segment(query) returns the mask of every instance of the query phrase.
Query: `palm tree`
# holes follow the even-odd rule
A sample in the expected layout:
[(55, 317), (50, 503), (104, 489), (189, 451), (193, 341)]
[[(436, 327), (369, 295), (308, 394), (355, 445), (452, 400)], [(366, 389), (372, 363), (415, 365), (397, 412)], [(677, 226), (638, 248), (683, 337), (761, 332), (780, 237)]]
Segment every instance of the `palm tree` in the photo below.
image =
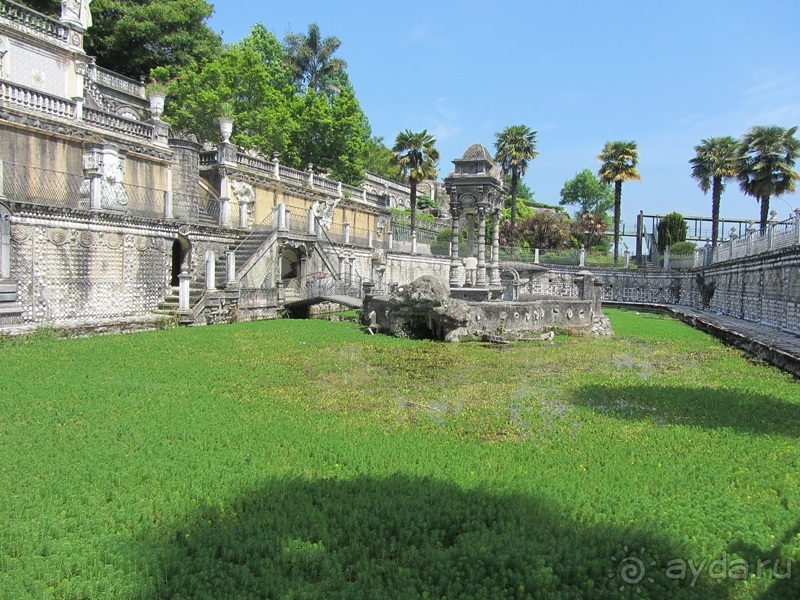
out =
[(689, 161), (692, 166), (692, 177), (698, 181), (700, 189), (707, 194), (710, 188), (712, 192), (712, 248), (717, 245), (718, 237), (720, 204), (721, 196), (725, 188), (725, 180), (737, 176), (737, 157), (738, 141), (732, 136), (705, 138), (695, 148), (696, 156)]
[(800, 152), (800, 142), (794, 136), (797, 131), (797, 126), (786, 129), (778, 126), (757, 126), (751, 128), (742, 138), (738, 152), (738, 177), (741, 191), (757, 199), (761, 205), (760, 225), (762, 229), (766, 228), (769, 214), (769, 202), (771, 197), (794, 192), (798, 173), (792, 170)]
[(602, 164), (597, 174), (603, 182), (609, 183), (613, 182), (615, 186), (614, 195), (614, 265), (618, 265), (619, 249), (619, 237), (621, 206), (621, 191), (623, 181), (640, 180), (641, 176), (636, 168), (638, 161), (638, 153), (636, 141), (611, 141), (606, 143), (601, 153), (597, 158)]
[(413, 236), (416, 226), (416, 208), (417, 200), (416, 196), (417, 184), (427, 179), (434, 179), (437, 175), (437, 166), (440, 155), (435, 146), (436, 140), (425, 130), (415, 133), (407, 129), (397, 135), (392, 151), (392, 161), (399, 166), (404, 177), (408, 178), (410, 189), (410, 202), (411, 208), (410, 229)]
[(347, 67), (346, 61), (331, 56), (341, 47), (341, 41), (333, 36), (321, 38), (319, 26), (315, 23), (311, 23), (308, 27), (308, 34), (287, 34), (284, 39), (288, 64), (298, 85), (306, 84), (308, 88), (317, 93), (320, 89), (327, 90), (335, 74)]
[(511, 174), (511, 217), (510, 242), (513, 247), (515, 237), (517, 188), (520, 177), (524, 175), (527, 169), (528, 162), (538, 156), (536, 149), (536, 132), (524, 125), (514, 125), (506, 127), (502, 132), (496, 134), (495, 146), (496, 150), (495, 160), (499, 163), (505, 172)]

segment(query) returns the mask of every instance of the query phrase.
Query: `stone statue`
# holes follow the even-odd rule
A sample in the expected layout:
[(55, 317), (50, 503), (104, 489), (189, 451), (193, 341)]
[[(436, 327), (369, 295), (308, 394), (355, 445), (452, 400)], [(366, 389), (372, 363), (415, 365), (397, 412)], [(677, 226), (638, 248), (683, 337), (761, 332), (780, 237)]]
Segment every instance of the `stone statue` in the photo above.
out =
[(338, 204), (339, 200), (338, 198), (325, 198), (324, 204), (316, 203), (312, 204), (311, 210), (324, 228), (330, 230), (332, 223), (335, 209)]
[(61, 20), (71, 22), (80, 25), (83, 31), (92, 26), (92, 19), (90, 5), (92, 0), (61, 0)]

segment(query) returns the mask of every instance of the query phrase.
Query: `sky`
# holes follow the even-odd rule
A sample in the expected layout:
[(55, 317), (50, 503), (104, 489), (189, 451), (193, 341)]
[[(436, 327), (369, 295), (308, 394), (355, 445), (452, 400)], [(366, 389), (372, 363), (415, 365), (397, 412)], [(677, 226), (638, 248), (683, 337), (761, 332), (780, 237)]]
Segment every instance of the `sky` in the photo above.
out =
[[(800, 0), (547, 0), (387, 2), (311, 0), (268, 2), (261, 0), (211, 0), (215, 9), (209, 24), (228, 44), (239, 41), (260, 21), (281, 40), (288, 33), (307, 33), (308, 24), (316, 21), (323, 36), (337, 36), (342, 44), (336, 56), (347, 61), (347, 73), (373, 130), (390, 148), (399, 131), (428, 129), (436, 139), (441, 156), (439, 180), (451, 173), (453, 164), (473, 142), (483, 144), (494, 155), (496, 134), (509, 125), (523, 124), (536, 131), (538, 156), (530, 163), (524, 179), (538, 201), (557, 205), (562, 185), (585, 167), (597, 172), (597, 157), (607, 140), (633, 140), (638, 144), (641, 181), (622, 184), (622, 218), (632, 228), (638, 212), (661, 214), (676, 211), (686, 216), (710, 216), (711, 200), (690, 176), (694, 147), (707, 137), (730, 135), (739, 138), (753, 125), (800, 126)], [(759, 220), (758, 201), (741, 193), (736, 182), (729, 182), (722, 198), (722, 217)], [(782, 220), (800, 205), (800, 194), (789, 194), (770, 202)]]

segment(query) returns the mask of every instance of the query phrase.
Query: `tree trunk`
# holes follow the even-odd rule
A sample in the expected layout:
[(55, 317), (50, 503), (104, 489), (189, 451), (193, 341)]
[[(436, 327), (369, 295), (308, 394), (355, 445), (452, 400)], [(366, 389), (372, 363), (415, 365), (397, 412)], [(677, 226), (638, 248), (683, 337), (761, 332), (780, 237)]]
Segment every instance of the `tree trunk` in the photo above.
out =
[(512, 253), (516, 235), (516, 215), (517, 209), (516, 204), (518, 181), (519, 177), (517, 169), (518, 168), (512, 167), (511, 190), (512, 200), (511, 211), (510, 234), (510, 244), (512, 247)]
[(416, 210), (417, 200), (416, 195), (417, 185), (416, 181), (412, 178), (409, 183), (410, 183), (410, 206), (411, 210), (410, 221), (410, 234), (413, 238), (416, 228)]
[(711, 236), (712, 248), (716, 247), (719, 235), (719, 220), (720, 204), (722, 189), (721, 177), (716, 176), (713, 178), (712, 189), (712, 229)]
[(768, 195), (760, 198), (761, 209), (760, 224), (761, 231), (766, 229), (769, 217), (769, 208), (770, 196)]
[(615, 180), (614, 223), (614, 266), (618, 266), (619, 254), (619, 234), (621, 215), (621, 194), (622, 180)]

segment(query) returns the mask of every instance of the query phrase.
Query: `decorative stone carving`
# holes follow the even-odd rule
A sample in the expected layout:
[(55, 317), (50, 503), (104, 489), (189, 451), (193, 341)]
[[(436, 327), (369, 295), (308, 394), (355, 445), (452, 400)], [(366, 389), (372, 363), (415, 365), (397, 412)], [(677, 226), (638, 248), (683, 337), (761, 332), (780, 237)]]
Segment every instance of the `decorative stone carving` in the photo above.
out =
[(231, 182), (231, 186), (240, 204), (249, 204), (255, 202), (255, 194), (253, 186), (246, 182), (232, 180)]
[(69, 236), (68, 232), (61, 228), (50, 229), (49, 238), (52, 243), (58, 246), (66, 244), (69, 240)]
[(128, 203), (127, 193), (123, 183), (125, 168), (125, 158), (121, 155), (119, 147), (114, 144), (106, 144), (101, 146), (90, 146), (84, 151), (83, 158), (84, 181), (81, 187), (81, 197), (89, 199), (89, 206), (93, 209), (125, 210)]
[(84, 230), (79, 234), (78, 239), (79, 243), (84, 247), (88, 248), (94, 245), (96, 239), (94, 233), (88, 230)]
[(78, 25), (84, 30), (92, 26), (92, 18), (89, 6), (92, 0), (61, 0), (61, 21)]
[(330, 230), (332, 223), (335, 209), (339, 202), (339, 198), (325, 198), (324, 203), (314, 202), (312, 205), (311, 210), (317, 219), (325, 229)]
[(31, 232), (31, 228), (27, 226), (21, 225), (12, 225), (11, 230), (11, 236), (14, 241), (21, 242), (25, 241), (30, 238)]

